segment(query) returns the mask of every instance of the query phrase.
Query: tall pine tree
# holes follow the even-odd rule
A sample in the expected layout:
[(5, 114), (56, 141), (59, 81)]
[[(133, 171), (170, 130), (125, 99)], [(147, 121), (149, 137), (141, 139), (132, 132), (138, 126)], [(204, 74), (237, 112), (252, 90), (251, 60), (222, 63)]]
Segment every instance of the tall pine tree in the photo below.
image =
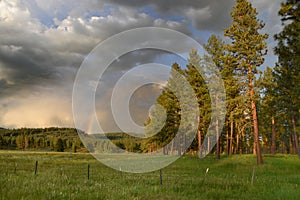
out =
[(251, 3), (246, 0), (237, 0), (232, 13), (231, 11), (232, 25), (224, 30), (224, 35), (231, 39), (232, 43), (226, 46), (229, 55), (226, 59), (230, 59), (231, 66), (238, 77), (239, 83), (240, 95), (244, 96), (248, 105), (245, 106), (244, 114), (246, 115), (251, 113), (253, 123), (254, 137), (254, 141), (258, 165), (263, 163), (260, 146), (258, 121), (256, 104), (255, 83), (255, 75), (258, 71), (258, 68), (263, 64), (266, 46), (265, 41), (268, 36), (259, 32), (264, 26), (263, 22), (257, 19), (258, 12), (253, 8)]

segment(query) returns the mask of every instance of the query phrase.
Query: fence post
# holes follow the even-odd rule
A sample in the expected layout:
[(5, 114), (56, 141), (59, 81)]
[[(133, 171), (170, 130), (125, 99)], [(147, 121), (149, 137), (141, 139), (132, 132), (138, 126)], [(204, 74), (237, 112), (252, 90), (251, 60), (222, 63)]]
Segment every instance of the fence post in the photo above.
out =
[(38, 174), (37, 173), (38, 165), (38, 161), (36, 161), (35, 166), (34, 175)]
[(160, 183), (161, 187), (163, 183), (162, 180), (163, 182), (162, 177), (162, 169), (160, 169)]

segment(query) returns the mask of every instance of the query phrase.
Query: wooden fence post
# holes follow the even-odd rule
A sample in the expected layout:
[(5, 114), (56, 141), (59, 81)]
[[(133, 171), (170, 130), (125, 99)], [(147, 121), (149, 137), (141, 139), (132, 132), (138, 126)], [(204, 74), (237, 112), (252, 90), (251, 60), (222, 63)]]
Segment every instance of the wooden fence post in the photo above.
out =
[(160, 183), (161, 187), (163, 183), (162, 176), (162, 169), (160, 169)]
[(37, 173), (38, 165), (38, 161), (35, 162), (35, 166), (34, 175), (38, 174)]

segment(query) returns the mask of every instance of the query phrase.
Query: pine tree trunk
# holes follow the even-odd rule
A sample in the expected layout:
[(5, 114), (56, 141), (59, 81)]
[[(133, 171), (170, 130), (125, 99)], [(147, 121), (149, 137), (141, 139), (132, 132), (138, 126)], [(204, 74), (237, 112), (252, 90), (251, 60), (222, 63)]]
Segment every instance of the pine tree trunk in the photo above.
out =
[(202, 146), (202, 140), (201, 136), (200, 123), (200, 116), (198, 116), (198, 124), (199, 122), (197, 134), (198, 138), (198, 150), (200, 157), (202, 154), (201, 150)]
[(178, 152), (178, 156), (181, 156), (181, 133), (178, 133), (177, 136), (178, 142), (177, 146)]
[(237, 132), (236, 137), (236, 145), (235, 154), (238, 154), (239, 152), (239, 135)]
[(272, 140), (271, 151), (272, 155), (275, 155), (276, 153), (276, 136), (275, 121), (274, 116), (272, 116)]
[(243, 128), (241, 138), (240, 152), (240, 154), (243, 154), (244, 147), (245, 137), (245, 131)]
[(284, 153), (286, 149), (285, 142), (283, 138), (281, 138), (281, 152), (279, 153), (283, 154), (284, 154)]
[(170, 152), (171, 150), (171, 155), (174, 155), (174, 149), (175, 137), (172, 141), (171, 145), (171, 149)]
[(289, 148), (290, 146), (289, 150), (289, 154), (294, 154), (294, 148), (293, 141), (293, 137), (294, 136), (290, 135), (289, 142)]
[(233, 122), (234, 121), (230, 122), (230, 142), (229, 155), (232, 155), (233, 149), (233, 133), (234, 129), (233, 131), (234, 126)]
[(294, 153), (297, 153), (300, 159), (300, 152), (298, 140), (298, 136), (296, 130), (296, 125), (294, 116), (292, 116), (292, 120), (293, 132), (294, 138), (295, 150), (296, 152)]
[(227, 126), (226, 135), (226, 152), (228, 156), (229, 154), (229, 131)]
[[(257, 152), (256, 149), (257, 149), (256, 142), (254, 141), (254, 143), (253, 143), (253, 153), (254, 155), (257, 155)], [(255, 139), (254, 139), (255, 140)]]
[[(250, 94), (251, 102), (252, 116), (253, 120), (254, 136), (254, 142), (256, 147), (257, 163), (258, 165), (263, 164), (263, 160), (262, 157), (260, 144), (259, 139), (259, 131), (258, 124), (257, 111), (255, 101), (255, 96), (254, 91), (252, 78), (250, 76), (249, 80)], [(249, 74), (251, 73), (251, 69), (249, 69)]]
[(208, 136), (207, 140), (208, 138), (207, 143), (208, 143), (207, 148), (207, 153), (210, 153), (210, 142), (211, 144), (210, 140), (210, 136)]

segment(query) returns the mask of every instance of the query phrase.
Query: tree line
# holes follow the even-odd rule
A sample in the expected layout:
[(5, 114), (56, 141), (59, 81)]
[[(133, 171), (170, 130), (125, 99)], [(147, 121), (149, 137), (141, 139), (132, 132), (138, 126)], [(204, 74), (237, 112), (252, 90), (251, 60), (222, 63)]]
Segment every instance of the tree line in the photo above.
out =
[(72, 128), (63, 128), (51, 127), (49, 128), (31, 128), (9, 129), (3, 129), (5, 128), (0, 129), (0, 149), (13, 150), (32, 150), (53, 151), (61, 152), (68, 151), (73, 152), (82, 151), (86, 151), (77, 133), (76, 129)]

